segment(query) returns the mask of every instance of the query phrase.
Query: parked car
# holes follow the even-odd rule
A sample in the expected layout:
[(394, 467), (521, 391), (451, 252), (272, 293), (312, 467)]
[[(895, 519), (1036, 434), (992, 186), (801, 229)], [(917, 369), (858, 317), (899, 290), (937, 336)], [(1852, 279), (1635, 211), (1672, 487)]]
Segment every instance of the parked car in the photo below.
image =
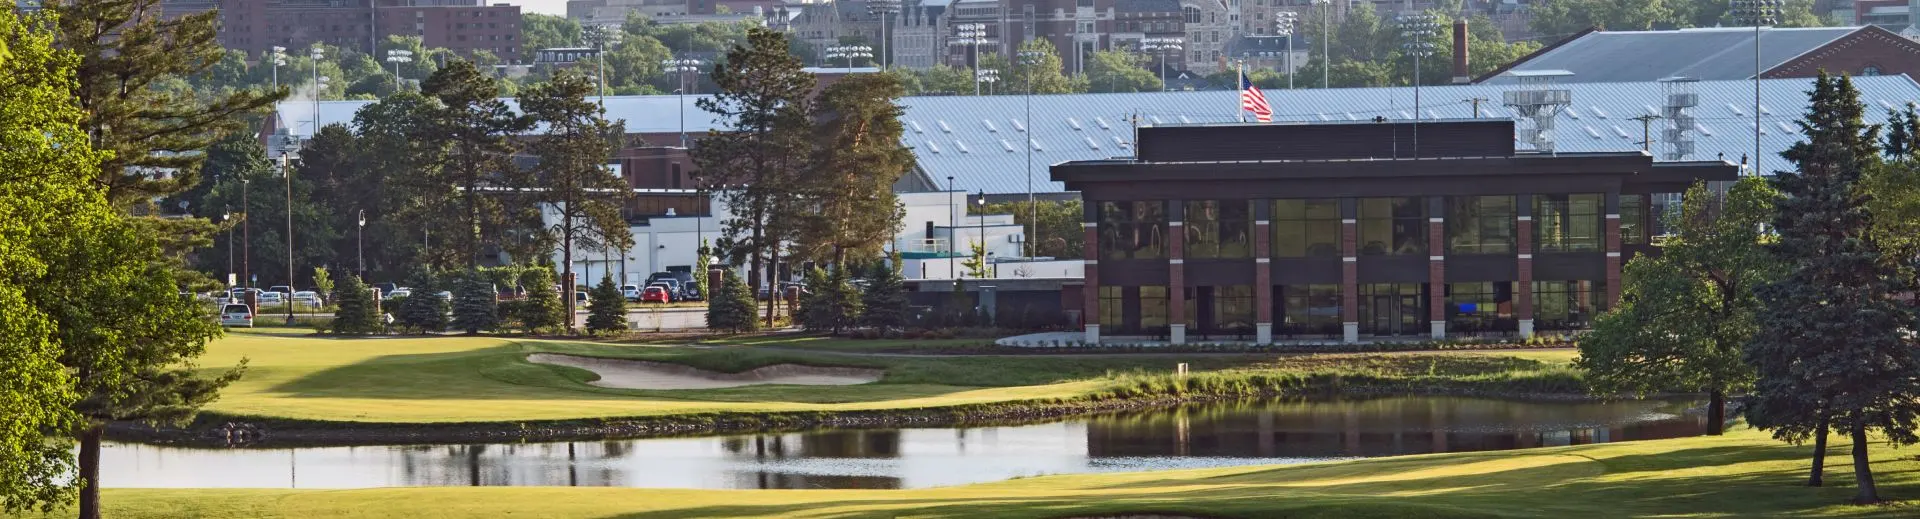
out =
[(676, 279), (668, 278), (656, 281), (651, 284), (662, 284), (668, 286), (669, 294), (674, 301), (683, 301), (687, 300), (687, 295), (685, 291), (685, 285)]
[(294, 291), (288, 286), (277, 286), (271, 286), (267, 291), (281, 294), (284, 297)]
[(298, 291), (293, 294), (292, 299), (296, 303), (318, 307), (319, 306), (324, 306), (323, 299), (316, 291)]
[(411, 294), (410, 288), (400, 287), (402, 288), (397, 288), (386, 294), (383, 298), (389, 300), (394, 299), (405, 298)]
[(450, 291), (440, 291), (435, 294), (445, 301), (451, 301), (453, 297)]
[(229, 303), (224, 306), (221, 312), (220, 321), (221, 325), (232, 327), (253, 327), (253, 313), (247, 305), (238, 303)]
[(669, 280), (664, 280), (651, 283), (647, 287), (659, 287), (666, 291), (667, 297), (667, 302), (674, 302), (680, 300), (677, 287)]
[(380, 283), (374, 283), (370, 286), (380, 291), (382, 298), (390, 298), (392, 292), (400, 288), (396, 283), (388, 282), (384, 282)]
[(285, 299), (280, 292), (267, 291), (257, 293), (258, 303), (262, 305), (273, 304), (281, 304), (285, 302)]
[(656, 284), (647, 286), (642, 295), (641, 302), (667, 303), (671, 302), (671, 297), (666, 286), (661, 284)]
[(639, 286), (629, 284), (627, 285), (622, 285), (620, 289), (627, 301), (632, 302), (639, 301), (641, 296), (641, 290)]
[(583, 305), (588, 304), (590, 299), (588, 292), (584, 291), (575, 291), (576, 304)]

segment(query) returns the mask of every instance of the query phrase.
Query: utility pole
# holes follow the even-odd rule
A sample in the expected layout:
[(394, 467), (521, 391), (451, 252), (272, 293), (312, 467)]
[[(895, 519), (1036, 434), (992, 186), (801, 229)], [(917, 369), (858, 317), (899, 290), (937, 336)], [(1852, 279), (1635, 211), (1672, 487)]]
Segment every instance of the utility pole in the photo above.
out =
[(1473, 118), (1477, 119), (1481, 116), (1480, 108), (1480, 104), (1484, 102), (1488, 102), (1489, 100), (1485, 98), (1474, 97), (1468, 99), (1462, 100), (1471, 103), (1472, 107)]
[(1643, 114), (1629, 119), (1641, 122), (1643, 126), (1643, 140), (1639, 143), (1643, 145), (1643, 151), (1650, 151), (1651, 136), (1650, 131), (1651, 121), (1664, 118), (1658, 115), (1648, 114)]

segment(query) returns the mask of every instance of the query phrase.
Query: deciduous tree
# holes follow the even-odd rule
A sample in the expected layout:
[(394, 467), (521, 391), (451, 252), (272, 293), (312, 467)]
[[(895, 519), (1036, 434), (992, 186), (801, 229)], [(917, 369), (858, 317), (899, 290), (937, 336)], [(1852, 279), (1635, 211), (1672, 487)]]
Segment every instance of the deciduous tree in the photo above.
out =
[(1777, 194), (1758, 177), (1746, 177), (1729, 190), (1725, 203), (1719, 205), (1703, 182), (1686, 191), (1681, 211), (1669, 217), (1669, 228), (1675, 230), (1658, 256), (1640, 255), (1625, 267), (1622, 302), (1596, 320), (1592, 330), (1580, 340), (1581, 357), (1576, 361), (1598, 392), (1644, 395), (1666, 391), (1699, 391), (1709, 394), (1708, 434), (1723, 432), (1727, 394), (1746, 391), (1754, 376), (1752, 367), (1745, 362), (1743, 349), (1759, 329), (1760, 303), (1754, 290), (1776, 276), (1776, 262), (1763, 247), (1762, 225), (1771, 221)]

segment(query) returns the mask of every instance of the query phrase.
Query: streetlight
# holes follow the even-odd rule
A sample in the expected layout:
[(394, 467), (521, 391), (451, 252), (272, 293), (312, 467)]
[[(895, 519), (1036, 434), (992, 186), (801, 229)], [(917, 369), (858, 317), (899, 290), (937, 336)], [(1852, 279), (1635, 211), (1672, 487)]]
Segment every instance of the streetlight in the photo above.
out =
[(999, 81), (999, 71), (996, 69), (980, 69), (975, 71), (976, 88), (975, 95), (979, 95), (982, 82), (990, 84)]
[(982, 253), (979, 277), (986, 278), (985, 251), (986, 249), (984, 227), (984, 217), (986, 201), (984, 190), (981, 190), (977, 200), (977, 204), (980, 214), (975, 216), (978, 226), (977, 239)]
[(1295, 71), (1291, 61), (1296, 24), (1298, 13), (1290, 11), (1275, 12), (1275, 34), (1287, 37), (1287, 48), (1285, 66), (1288, 82), (1288, 89), (1294, 89), (1294, 75)]
[(694, 59), (668, 59), (662, 61), (663, 73), (679, 73), (680, 88), (675, 90), (679, 107), (680, 144), (683, 149), (689, 146), (685, 127), (685, 101), (684, 97), (689, 87), (688, 75), (697, 75), (701, 61)]
[(359, 274), (363, 281), (365, 280), (364, 248), (364, 228), (367, 223), (367, 221), (364, 209), (358, 210), (356, 243)]
[(1018, 52), (1021, 63), (1021, 70), (1025, 72), (1027, 90), (1025, 98), (1025, 120), (1024, 124), (1027, 141), (1025, 145), (1026, 151), (1026, 164), (1027, 190), (1030, 213), (1029, 229), (1026, 251), (1029, 257), (1033, 256), (1033, 244), (1038, 236), (1037, 215), (1038, 211), (1034, 193), (1033, 166), (1034, 130), (1031, 121), (1031, 100), (1035, 89), (1032, 83), (1032, 68), (1040, 63), (1045, 56), (1044, 52), (1028, 50)]
[(856, 45), (839, 45), (827, 47), (825, 57), (831, 60), (844, 58), (847, 62), (846, 70), (850, 73), (853, 66), (854, 58), (862, 58), (871, 59), (874, 57), (871, 47), (864, 45)]
[(1322, 6), (1320, 10), (1323, 23), (1321, 37), (1323, 44), (1323, 89), (1329, 88), (1331, 62), (1330, 49), (1330, 17), (1332, 9), (1331, 0), (1311, 0), (1312, 5)]
[(235, 263), (234, 259), (236, 255), (235, 251), (236, 247), (234, 240), (234, 233), (231, 224), (234, 214), (231, 210), (230, 205), (223, 207), (223, 212), (221, 221), (229, 226), (228, 239), (229, 256), (228, 281), (229, 288), (235, 285), (237, 274), (234, 268)]
[(286, 211), (287, 233), (286, 238), (288, 254), (288, 289), (286, 304), (287, 315), (286, 325), (294, 325), (294, 316), (292, 296), (296, 290), (295, 286), (294, 241), (291, 199), (291, 171), (289, 165), (289, 155), (283, 150), (280, 156), (280, 168), (286, 183)]
[(1401, 16), (1398, 21), (1399, 30), (1405, 40), (1402, 45), (1403, 49), (1414, 58), (1413, 66), (1415, 93), (1414, 127), (1411, 138), (1414, 157), (1419, 157), (1418, 136), (1418, 123), (1421, 118), (1421, 82), (1420, 78), (1421, 58), (1431, 55), (1435, 49), (1431, 39), (1437, 32), (1437, 23), (1432, 15), (1422, 13)]
[(242, 221), (242, 275), (244, 279), (245, 287), (253, 288), (253, 278), (250, 271), (250, 205), (248, 199), (250, 181), (245, 175), (241, 176), (243, 200), (241, 215)]
[(946, 177), (949, 196), (949, 214), (950, 218), (949, 235), (949, 250), (947, 255), (949, 267), (949, 279), (957, 280), (955, 272), (955, 245), (956, 240), (952, 239), (957, 235), (955, 231), (960, 223), (954, 198), (954, 176), (950, 175)]
[(1184, 39), (1176, 37), (1151, 37), (1142, 39), (1140, 49), (1145, 52), (1158, 55), (1160, 78), (1163, 84), (1163, 91), (1168, 90), (1166, 83), (1166, 64), (1169, 58), (1169, 53), (1181, 51), (1183, 49)]
[(885, 71), (888, 65), (887, 54), (888, 24), (889, 14), (897, 13), (902, 10), (902, 0), (869, 0), (868, 5), (869, 12), (880, 17), (881, 32), (880, 63), (880, 70)]
[(397, 86), (401, 86), (404, 90), (404, 80), (401, 76), (399, 71), (401, 63), (409, 63), (413, 61), (413, 54), (410, 50), (396, 49), (391, 49), (387, 51), (385, 61), (394, 64), (394, 74)]
[(1752, 25), (1754, 29), (1754, 49), (1755, 61), (1753, 114), (1754, 118), (1754, 147), (1753, 160), (1749, 171), (1758, 176), (1760, 169), (1762, 128), (1761, 123), (1761, 96), (1760, 83), (1761, 75), (1760, 36), (1762, 26), (1777, 23), (1777, 18), (1780, 12), (1780, 0), (1732, 0), (1732, 16), (1742, 24)]

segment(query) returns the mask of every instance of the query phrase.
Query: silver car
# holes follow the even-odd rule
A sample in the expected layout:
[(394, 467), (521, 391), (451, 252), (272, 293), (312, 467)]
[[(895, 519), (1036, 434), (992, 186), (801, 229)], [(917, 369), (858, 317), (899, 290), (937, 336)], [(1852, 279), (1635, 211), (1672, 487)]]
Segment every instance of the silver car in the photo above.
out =
[(245, 327), (250, 328), (254, 326), (253, 321), (254, 315), (251, 309), (247, 305), (238, 303), (231, 303), (224, 305), (220, 317), (220, 322), (223, 326), (234, 327)]

